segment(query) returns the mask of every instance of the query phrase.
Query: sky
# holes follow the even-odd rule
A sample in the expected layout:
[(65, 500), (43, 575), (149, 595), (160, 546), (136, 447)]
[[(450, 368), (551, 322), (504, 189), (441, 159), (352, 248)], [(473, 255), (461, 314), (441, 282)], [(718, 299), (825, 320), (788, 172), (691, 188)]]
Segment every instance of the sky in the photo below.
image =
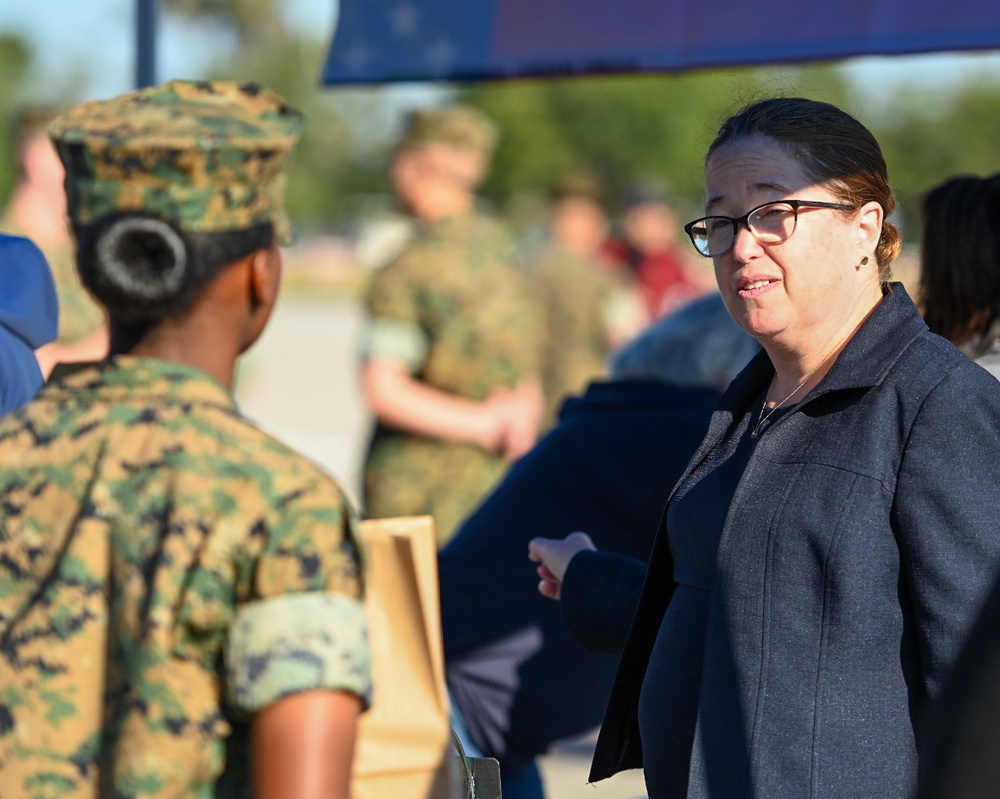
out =
[[(39, 63), (35, 83), (50, 95), (39, 100), (79, 100), (114, 96), (133, 88), (135, 81), (136, 0), (0, 0), (0, 33), (15, 33), (28, 41)], [(220, 44), (220, 30), (172, 23), (161, 13), (157, 50), (157, 76), (159, 80), (203, 77), (212, 53)], [(334, 29), (337, 0), (283, 0), (289, 20), (297, 29), (328, 32), (322, 38), (330, 38)]]
[[(35, 52), (37, 63), (35, 84), (43, 96), (32, 98), (38, 102), (62, 102), (113, 96), (132, 88), (135, 81), (135, 0), (0, 0), (0, 33), (16, 33), (27, 40)], [(886, 92), (915, 79), (932, 88), (979, 78), (985, 71), (1000, 77), (1000, 51), (978, 53), (856, 58), (843, 63), (846, 74), (860, 92), (874, 104)], [(218, 30), (166, 22), (162, 13), (157, 56), (157, 79), (202, 78), (210, 57), (224, 42)], [(323, 39), (331, 38), (336, 20), (337, 0), (284, 0), (289, 21), (298, 29), (321, 33)], [(400, 87), (391, 93), (401, 98), (422, 92), (419, 87)], [(318, 84), (319, 75), (306, 77)]]

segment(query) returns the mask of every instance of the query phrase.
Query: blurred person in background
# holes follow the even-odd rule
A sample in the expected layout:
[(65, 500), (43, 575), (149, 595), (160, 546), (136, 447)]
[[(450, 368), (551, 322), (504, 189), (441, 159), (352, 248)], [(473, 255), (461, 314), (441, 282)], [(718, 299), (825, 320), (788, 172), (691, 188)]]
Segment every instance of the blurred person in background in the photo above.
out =
[(542, 375), (546, 402), (545, 427), (551, 427), (557, 419), (559, 408), (567, 396), (582, 393), (590, 381), (606, 376), (608, 356), (638, 333), (649, 321), (634, 278), (622, 270), (615, 270), (603, 259), (602, 248), (606, 240), (608, 223), (600, 187), (589, 173), (578, 170), (564, 175), (552, 189), (547, 241), (532, 260), (531, 273), (535, 290), (541, 305), (545, 326), (545, 351)]
[[(593, 382), (583, 396), (567, 399), (557, 425), (517, 464), (442, 552), (439, 559), (446, 668), (456, 726), (469, 750), (500, 760), (504, 799), (539, 799), (544, 792), (535, 758), (545, 753), (554, 742), (590, 733), (600, 724), (618, 661), (617, 654), (589, 652), (573, 638), (560, 615), (560, 607), (538, 595), (525, 554), (529, 540), (539, 534), (563, 535), (587, 529), (601, 548), (621, 556), (647, 560), (667, 488), (676, 481), (705, 431), (712, 411), (725, 387), (760, 347), (734, 323), (717, 292), (656, 323), (612, 358), (610, 382)], [(619, 598), (608, 584), (598, 591), (609, 604)]]
[(28, 239), (0, 234), (0, 416), (17, 409), (33, 398), (44, 382), (34, 350), (56, 339), (58, 325), (58, 306), (54, 283), (44, 256), (35, 244)]
[(627, 194), (618, 227), (620, 235), (607, 241), (605, 253), (611, 260), (631, 270), (639, 283), (650, 319), (656, 319), (668, 314), (695, 298), (716, 289), (709, 275), (701, 276), (695, 263), (680, 242), (680, 228), (673, 205), (666, 192), (652, 180), (639, 181)]
[(499, 134), (491, 120), (469, 106), (413, 111), (392, 159), (391, 178), (397, 197), (415, 220), (415, 229), (398, 256), (373, 276), (366, 297), (367, 318), (362, 345), (364, 391), (377, 421), (364, 466), (364, 509), (373, 518), (429, 514), (434, 518), (442, 545), (501, 478), (509, 463), (529, 450), (537, 438), (544, 406), (540, 377), (542, 330), (540, 315), (519, 256), (504, 229), (477, 210), (475, 192), (486, 173)]
[(14, 140), (20, 177), (0, 218), (0, 231), (31, 239), (44, 253), (54, 278), (59, 308), (59, 332), (56, 340), (41, 347), (36, 352), (42, 373), (47, 377), (57, 362), (87, 361), (101, 359), (108, 353), (108, 330), (104, 311), (82, 284), (75, 268), (73, 246), (67, 219), (66, 200), (63, 185), (65, 172), (46, 130), (48, 123), (55, 115), (55, 109), (35, 107), (21, 110), (16, 123)]
[(71, 109), (50, 128), (67, 169), (66, 189), (81, 279), (110, 312), (112, 356), (97, 363), (60, 365), (36, 399), (0, 424), (0, 560), (5, 565), (0, 617), (0, 787), (4, 799), (198, 796), (316, 799), (347, 796), (357, 720), (370, 695), (370, 672), (356, 516), (333, 478), (241, 417), (231, 394), (238, 357), (262, 334), (277, 300), (282, 270), (281, 249), (291, 233), (282, 198), (287, 165), (304, 128), (304, 117), (257, 83), (178, 81)]
[(954, 177), (931, 189), (923, 199), (923, 235), (921, 251), (920, 290), (924, 318), (931, 330), (945, 337), (995, 376), (1000, 378), (1000, 173), (987, 178), (968, 176)]

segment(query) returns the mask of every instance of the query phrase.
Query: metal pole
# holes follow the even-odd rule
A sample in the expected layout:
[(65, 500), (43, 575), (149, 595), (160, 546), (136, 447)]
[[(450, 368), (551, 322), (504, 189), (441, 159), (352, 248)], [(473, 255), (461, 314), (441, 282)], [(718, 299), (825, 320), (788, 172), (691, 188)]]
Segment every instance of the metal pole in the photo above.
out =
[(157, 0), (136, 0), (136, 88), (142, 88), (156, 84), (156, 50)]

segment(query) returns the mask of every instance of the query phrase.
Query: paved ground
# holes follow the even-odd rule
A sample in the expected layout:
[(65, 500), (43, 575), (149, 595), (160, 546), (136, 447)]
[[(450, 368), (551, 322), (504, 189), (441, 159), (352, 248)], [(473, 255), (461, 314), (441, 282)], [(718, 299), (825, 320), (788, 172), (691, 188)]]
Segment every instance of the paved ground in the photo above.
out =
[[(361, 322), (359, 306), (349, 295), (299, 289), (283, 295), (272, 321), (261, 340), (241, 362), (236, 393), (243, 412), (265, 428), (323, 465), (340, 480), (355, 500), (359, 490), (359, 468), (372, 421), (364, 403), (359, 381), (356, 356)], [(585, 742), (559, 747), (543, 760), (542, 769), (549, 799), (637, 799), (646, 795), (640, 772), (629, 772), (592, 786), (586, 783), (592, 747)]]

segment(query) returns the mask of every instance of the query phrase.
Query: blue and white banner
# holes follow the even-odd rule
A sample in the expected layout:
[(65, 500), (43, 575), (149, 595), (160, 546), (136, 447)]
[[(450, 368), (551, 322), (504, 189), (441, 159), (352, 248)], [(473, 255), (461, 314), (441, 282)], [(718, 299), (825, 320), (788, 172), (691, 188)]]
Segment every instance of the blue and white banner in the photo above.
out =
[(339, 18), (323, 76), (324, 84), (372, 84), (407, 81), (475, 81), (525, 77), (653, 71), (676, 71), (732, 65), (766, 65), (842, 58), (870, 54), (897, 54), (957, 50), (1000, 49), (1000, 2), (971, 0), (935, 4), (927, 0), (851, 0), (799, 2), (784, 0), (716, 0), (708, 3), (677, 0), (340, 0)]

